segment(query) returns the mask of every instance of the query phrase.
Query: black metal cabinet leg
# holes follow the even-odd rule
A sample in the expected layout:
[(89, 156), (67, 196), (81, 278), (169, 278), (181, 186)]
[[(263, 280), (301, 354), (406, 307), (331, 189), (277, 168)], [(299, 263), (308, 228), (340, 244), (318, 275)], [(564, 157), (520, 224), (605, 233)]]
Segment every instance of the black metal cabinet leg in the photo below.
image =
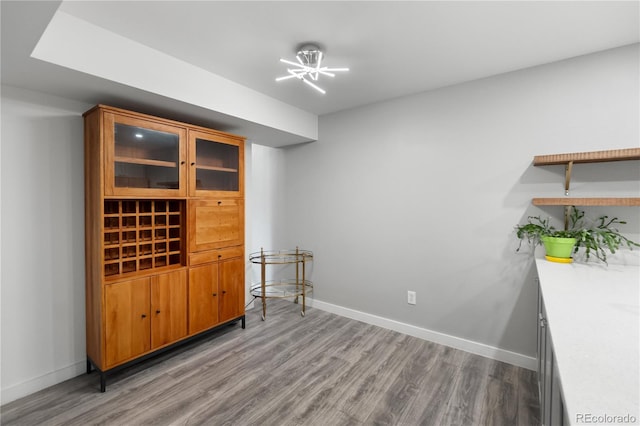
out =
[(242, 329), (245, 329), (245, 316), (242, 316), (241, 319), (241, 325)]
[(92, 370), (92, 366), (91, 362), (87, 356), (86, 363), (86, 373), (89, 374), (90, 374)]
[(100, 377), (100, 390), (102, 393), (106, 392), (106, 376), (104, 372), (101, 372)]

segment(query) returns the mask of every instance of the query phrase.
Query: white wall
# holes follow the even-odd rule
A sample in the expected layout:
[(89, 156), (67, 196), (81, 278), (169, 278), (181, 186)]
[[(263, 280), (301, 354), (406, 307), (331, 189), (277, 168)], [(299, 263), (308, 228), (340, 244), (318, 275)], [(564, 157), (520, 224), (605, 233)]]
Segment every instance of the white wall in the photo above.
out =
[[(83, 20), (58, 9), (52, 18), (31, 54), (34, 58), (104, 79), (200, 107), (253, 123), (297, 136), (297, 140), (314, 140), (317, 135), (317, 116), (311, 113), (270, 97), (184, 61)], [(129, 62), (144, 65), (139, 67), (127, 67), (125, 73), (121, 64)], [(176, 84), (175, 76), (180, 76), (180, 84)], [(152, 72), (152, 70), (163, 70), (163, 72)]]
[[(287, 225), (280, 220), (285, 215), (284, 208), (285, 191), (284, 182), (284, 150), (258, 145), (252, 145), (252, 154), (251, 161), (253, 166), (252, 175), (247, 177), (247, 185), (249, 189), (247, 195), (253, 209), (248, 221), (252, 231), (251, 239), (246, 245), (247, 254), (258, 252), (262, 249), (267, 250), (277, 250), (285, 247), (280, 245)], [(247, 276), (250, 285), (259, 283), (261, 279), (260, 264), (250, 264)], [(267, 271), (267, 279), (275, 279), (274, 268), (270, 267)]]
[(1, 172), (2, 216), (1, 334), (1, 399), (3, 403), (81, 373), (85, 367), (84, 284), (84, 223), (83, 124), (81, 114), (91, 106), (59, 98), (3, 86), (1, 131), (2, 155)]
[(283, 180), (284, 168), (284, 151), (280, 149), (267, 147), (259, 145), (252, 145), (252, 160), (253, 168), (252, 175), (247, 177), (247, 184), (251, 189), (251, 202), (256, 212), (250, 216), (251, 225), (254, 230), (251, 243), (246, 249), (251, 252), (259, 251), (262, 247), (267, 250), (280, 248), (278, 240), (282, 234), (284, 224), (278, 219), (284, 215), (284, 193), (285, 189)]
[[(482, 347), (498, 348), (498, 359), (521, 354), (520, 364), (528, 366), (535, 351), (536, 290), (531, 256), (515, 253), (517, 243), (512, 227), (533, 213), (560, 218), (562, 207), (533, 208), (531, 197), (563, 195), (564, 173), (563, 167), (531, 167), (533, 156), (539, 154), (635, 147), (639, 146), (638, 114), (639, 94), (638, 45), (636, 45), (463, 84), (321, 117), (318, 142), (286, 149), (284, 244), (314, 250), (315, 299), (325, 308), (348, 313), (359, 312), (363, 318), (396, 322), (448, 342), (483, 353)], [(576, 166), (573, 196), (640, 195), (640, 170), (635, 162)], [(639, 240), (638, 208), (608, 208), (609, 213), (634, 220), (622, 230)], [(417, 291), (417, 306), (407, 305), (407, 290)]]

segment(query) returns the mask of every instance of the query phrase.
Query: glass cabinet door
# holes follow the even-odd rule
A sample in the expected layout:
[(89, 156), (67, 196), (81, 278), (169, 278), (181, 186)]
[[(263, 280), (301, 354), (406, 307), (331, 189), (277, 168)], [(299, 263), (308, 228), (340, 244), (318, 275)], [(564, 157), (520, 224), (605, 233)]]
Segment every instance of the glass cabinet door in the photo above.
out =
[(230, 196), (239, 196), (243, 193), (242, 167), (244, 151), (243, 141), (239, 139), (234, 139), (224, 135), (215, 135), (203, 132), (189, 131), (189, 139), (190, 187), (189, 192), (190, 196), (203, 195), (203, 190), (211, 195)]
[(185, 129), (150, 121), (107, 113), (105, 117), (105, 195), (139, 195), (186, 196), (186, 189), (184, 173), (185, 159)]

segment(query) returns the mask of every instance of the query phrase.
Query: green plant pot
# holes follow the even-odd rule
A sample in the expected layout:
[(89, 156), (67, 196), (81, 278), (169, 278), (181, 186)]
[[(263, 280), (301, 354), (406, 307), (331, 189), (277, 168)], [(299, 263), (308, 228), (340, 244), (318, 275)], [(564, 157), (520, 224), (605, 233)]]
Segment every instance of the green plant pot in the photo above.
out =
[(577, 240), (574, 238), (546, 237), (542, 237), (541, 240), (545, 248), (547, 257), (562, 259), (570, 259)]

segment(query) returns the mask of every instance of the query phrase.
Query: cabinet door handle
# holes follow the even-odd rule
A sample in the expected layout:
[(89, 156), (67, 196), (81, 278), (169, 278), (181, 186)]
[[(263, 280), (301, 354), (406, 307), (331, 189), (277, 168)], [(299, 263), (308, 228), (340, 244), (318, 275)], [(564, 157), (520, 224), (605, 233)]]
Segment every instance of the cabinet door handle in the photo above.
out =
[(191, 166), (194, 166), (195, 164), (195, 162), (191, 162)]
[(181, 161), (181, 165), (184, 165), (186, 162), (185, 161)]
[(224, 290), (221, 292), (224, 294), (226, 294), (226, 291)]
[(217, 295), (217, 293), (213, 293), (213, 297), (216, 297)]
[(156, 310), (156, 314), (159, 314), (160, 312), (160, 310)]
[(147, 315), (146, 314), (142, 314), (141, 317), (143, 319), (147, 317)]
[(220, 205), (222, 204), (222, 201), (219, 201), (217, 202), (219, 206)]

